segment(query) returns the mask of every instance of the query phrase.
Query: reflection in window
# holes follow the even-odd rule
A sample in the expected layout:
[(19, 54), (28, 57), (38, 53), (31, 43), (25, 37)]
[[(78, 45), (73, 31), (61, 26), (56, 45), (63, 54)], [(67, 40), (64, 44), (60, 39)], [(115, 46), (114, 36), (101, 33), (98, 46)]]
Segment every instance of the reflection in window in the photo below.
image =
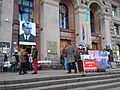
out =
[(119, 29), (119, 25), (115, 24), (114, 25), (114, 33), (115, 35), (119, 35), (120, 34)]
[(66, 5), (64, 4), (60, 4), (59, 17), (59, 21), (60, 29), (68, 29), (68, 9)]
[(115, 16), (117, 16), (117, 7), (113, 5), (112, 6), (112, 14), (113, 18)]
[(95, 28), (94, 19), (94, 15), (90, 10), (90, 19), (91, 29), (91, 33), (95, 32)]
[(18, 1), (19, 9), (19, 20), (24, 21), (34, 22), (33, 21), (33, 0), (20, 0)]

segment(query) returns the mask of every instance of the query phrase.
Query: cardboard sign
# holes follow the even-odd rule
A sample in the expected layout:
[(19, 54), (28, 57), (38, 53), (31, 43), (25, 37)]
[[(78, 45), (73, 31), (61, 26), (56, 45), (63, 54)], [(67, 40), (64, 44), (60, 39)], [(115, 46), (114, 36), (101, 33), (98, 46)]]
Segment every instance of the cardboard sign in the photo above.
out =
[(96, 61), (97, 60), (83, 60), (83, 67), (84, 71), (96, 71), (97, 70)]
[(97, 69), (106, 69), (108, 65), (108, 52), (107, 51), (99, 50), (88, 50), (89, 55), (95, 58), (96, 59)]

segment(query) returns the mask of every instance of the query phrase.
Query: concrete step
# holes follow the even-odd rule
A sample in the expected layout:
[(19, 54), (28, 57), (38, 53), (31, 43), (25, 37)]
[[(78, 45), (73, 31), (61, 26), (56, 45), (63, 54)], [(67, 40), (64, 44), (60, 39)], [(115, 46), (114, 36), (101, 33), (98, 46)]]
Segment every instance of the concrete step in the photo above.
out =
[[(85, 87), (74, 88), (74, 90), (120, 90), (120, 82), (113, 82), (104, 84), (99, 85), (101, 84), (91, 86)], [(71, 89), (67, 89), (69, 90), (73, 90), (73, 88)], [(33, 88), (32, 90), (34, 90)], [(38, 90), (37, 88), (36, 90)], [(30, 89), (29, 88), (29, 90), (30, 90)]]
[(86, 77), (96, 76), (105, 75), (111, 75), (112, 73), (112, 75), (116, 74), (120, 74), (120, 71), (114, 71), (110, 72), (106, 72), (94, 73), (87, 73), (83, 74), (85, 73), (70, 74), (60, 75), (54, 76), (40, 77), (36, 77), (35, 79), (35, 77), (27, 79), (23, 79), (9, 80), (0, 81), (0, 85), (4, 85), (13, 84), (18, 84), (22, 83), (35, 82), (42, 81), (55, 80), (65, 79), (68, 78), (66, 79), (73, 78)]
[[(91, 82), (87, 84), (91, 85), (89, 84), (91, 84), (92, 81), (97, 81), (97, 82), (101, 83), (100, 81), (102, 80), (105, 82), (101, 82), (103, 83), (107, 83), (117, 81), (115, 82), (120, 81), (119, 77), (120, 79), (120, 74), (114, 74), (112, 75), (103, 75), (97, 76), (83, 77), (81, 77), (77, 78), (79, 77), (74, 78), (76, 77), (72, 78), (61, 79), (55, 80), (48, 80), (44, 81), (30, 82), (26, 83), (12, 84), (0, 85), (0, 90), (4, 89), (9, 90), (17, 89), (15, 90), (20, 89), (27, 88), (31, 88), (38, 87), (36, 88), (41, 87), (45, 87), (49, 88), (46, 86), (51, 86), (49, 87), (54, 86), (58, 86), (56, 85), (60, 86), (59, 85), (61, 86), (63, 84), (69, 84), (69, 85), (74, 83), (74, 86), (79, 85), (79, 86), (82, 85), (83, 87), (83, 82), (87, 83), (87, 82)], [(94, 83), (95, 85), (96, 82)]]
[[(70, 83), (55, 85), (51, 85), (43, 87), (32, 88), (30, 89), (29, 87), (29, 90), (69, 90), (67, 89), (74, 90), (72, 89), (77, 90), (102, 90), (109, 87), (108, 85), (111, 85), (112, 82), (112, 85), (117, 85), (115, 86), (120, 85), (120, 79), (118, 78), (115, 79), (108, 79), (100, 80), (88, 81), (78, 82)], [(103, 85), (104, 87), (105, 88), (101, 89), (98, 88), (102, 88)], [(26, 90), (24, 89), (18, 89), (21, 90)], [(114, 86), (109, 86), (112, 87)]]

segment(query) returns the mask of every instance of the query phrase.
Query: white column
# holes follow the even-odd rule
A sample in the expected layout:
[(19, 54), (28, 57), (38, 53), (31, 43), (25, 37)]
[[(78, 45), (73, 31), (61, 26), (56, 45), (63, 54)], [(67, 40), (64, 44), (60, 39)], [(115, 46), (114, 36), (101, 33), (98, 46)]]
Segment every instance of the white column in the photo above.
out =
[(47, 58), (48, 48), (48, 42), (53, 42), (51, 41), (57, 42), (57, 53), (59, 57), (60, 53), (60, 38), (59, 23), (59, 2), (54, 0), (43, 0), (41, 6), (41, 28), (43, 29), (41, 33), (41, 59), (45, 59), (46, 56)]
[(0, 32), (0, 42), (6, 42), (11, 43), (12, 39), (12, 31), (13, 17), (13, 12), (14, 0), (2, 0), (2, 3), (1, 12), (2, 10), (1, 15), (1, 19)]
[(101, 16), (101, 27), (102, 41), (102, 47), (104, 50), (105, 46), (106, 45), (113, 45), (111, 43), (111, 39), (110, 26), (110, 17), (105, 15), (103, 16)]

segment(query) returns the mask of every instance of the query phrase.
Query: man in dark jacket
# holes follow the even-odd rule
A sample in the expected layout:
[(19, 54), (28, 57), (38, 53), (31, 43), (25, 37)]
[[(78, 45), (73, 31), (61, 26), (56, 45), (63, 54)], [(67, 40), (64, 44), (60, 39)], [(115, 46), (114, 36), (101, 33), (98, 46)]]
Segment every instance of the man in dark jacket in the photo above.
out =
[(22, 24), (22, 30), (25, 32), (19, 36), (19, 41), (26, 42), (35, 42), (35, 36), (31, 34), (32, 30), (32, 26), (31, 23), (27, 22), (26, 22)]
[(35, 45), (33, 46), (32, 47), (33, 51), (32, 52), (32, 57), (33, 63), (32, 61), (33, 65), (34, 71), (32, 74), (37, 74), (37, 65), (38, 67), (37, 61), (37, 57), (38, 51)]

